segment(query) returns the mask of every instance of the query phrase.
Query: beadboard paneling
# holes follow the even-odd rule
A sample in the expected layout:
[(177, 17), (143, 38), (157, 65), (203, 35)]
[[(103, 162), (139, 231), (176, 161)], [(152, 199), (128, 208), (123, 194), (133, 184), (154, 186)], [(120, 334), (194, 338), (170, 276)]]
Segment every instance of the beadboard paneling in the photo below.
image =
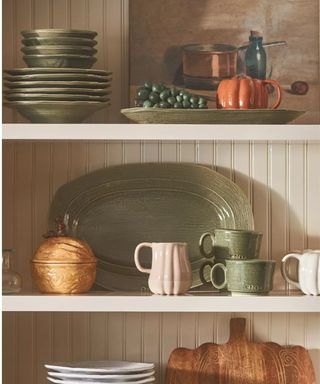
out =
[[(87, 122), (104, 123), (114, 122), (112, 123), (124, 122), (119, 110), (128, 105), (129, 90), (128, 68), (129, 62), (129, 44), (128, 40), (129, 0), (3, 0), (3, 34), (5, 38), (3, 42), (3, 68), (13, 68), (26, 67), (21, 50), (21, 31), (26, 29), (51, 28), (90, 29), (98, 32), (96, 47), (98, 51), (96, 56), (98, 60), (92, 67), (112, 71), (112, 106), (106, 110), (99, 111), (87, 119)], [(28, 122), (21, 115), (7, 108), (3, 108), (3, 122), (9, 123)]]
[[(213, 314), (209, 313), (111, 313), (107, 314), (99, 313), (35, 313), (4, 313), (4, 328), (9, 331), (4, 333), (4, 382), (15, 384), (41, 384), (45, 382), (46, 374), (43, 364), (58, 360), (62, 361), (96, 359), (124, 359), (134, 361), (154, 362), (156, 366), (156, 384), (164, 383), (166, 366), (170, 353), (177, 347), (195, 348), (205, 342), (225, 343), (229, 336), (229, 320), (236, 314), (228, 313)], [(291, 314), (279, 313), (273, 314), (261, 313), (257, 314), (248, 313), (235, 315), (247, 319), (247, 336), (250, 340), (258, 342), (270, 340), (283, 345), (301, 345), (308, 349), (316, 371), (317, 383), (320, 383), (320, 334), (319, 330), (320, 314)]]

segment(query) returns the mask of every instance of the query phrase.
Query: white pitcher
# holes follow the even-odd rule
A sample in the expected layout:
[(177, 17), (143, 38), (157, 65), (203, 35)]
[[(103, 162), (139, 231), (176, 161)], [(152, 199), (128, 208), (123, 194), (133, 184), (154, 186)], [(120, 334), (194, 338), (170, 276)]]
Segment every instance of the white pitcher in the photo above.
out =
[[(134, 258), (137, 269), (142, 272), (150, 274), (148, 282), (150, 290), (155, 294), (166, 295), (176, 295), (185, 293), (192, 286), (192, 272), (188, 256), (187, 245), (186, 243), (141, 243), (135, 248)], [(141, 266), (139, 259), (139, 250), (144, 247), (150, 247), (152, 250), (152, 265), (150, 270)]]
[[(304, 294), (309, 295), (320, 295), (320, 250), (306, 250), (301, 253), (291, 253), (283, 257), (282, 262), (281, 270), (284, 278), (287, 282), (299, 288)], [(299, 265), (298, 270), (298, 280), (293, 280), (288, 276), (287, 267), (287, 262), (290, 258), (294, 258), (298, 260)]]

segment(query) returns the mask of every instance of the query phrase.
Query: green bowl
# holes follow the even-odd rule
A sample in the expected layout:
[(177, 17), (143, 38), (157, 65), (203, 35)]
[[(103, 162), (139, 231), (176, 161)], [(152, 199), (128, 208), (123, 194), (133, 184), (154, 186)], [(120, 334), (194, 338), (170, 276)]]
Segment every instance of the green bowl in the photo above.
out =
[(112, 104), (109, 102), (99, 102), (77, 101), (68, 101), (70, 102), (62, 101), (15, 101), (13, 102), (4, 102), (3, 105), (7, 107), (18, 111), (23, 116), (30, 120), (31, 123), (48, 123), (61, 124), (68, 123), (72, 124), (76, 123), (80, 123), (96, 111), (107, 107)]
[(92, 56), (96, 54), (97, 50), (91, 47), (81, 46), (76, 46), (68, 45), (70, 46), (52, 45), (44, 45), (40, 46), (36, 46), (22, 47), (21, 50), (24, 54), (29, 55), (49, 55), (53, 54), (55, 55), (66, 54), (83, 55)]
[(85, 46), (92, 47), (96, 45), (98, 41), (91, 39), (76, 37), (30, 37), (22, 40), (22, 44), (25, 46), (39, 46), (54, 45), (52, 46), (59, 45), (83, 46)]
[(64, 68), (91, 68), (93, 64), (98, 60), (94, 57), (83, 55), (72, 55), (62, 54), (60, 55), (25, 55), (23, 58), (26, 63), (29, 67)]
[(34, 30), (26, 30), (21, 32), (24, 38), (37, 37), (48, 37), (52, 38), (57, 37), (73, 37), (82, 38), (93, 39), (96, 35), (97, 37), (97, 32), (93, 31), (85, 30), (61, 29), (36, 29)]

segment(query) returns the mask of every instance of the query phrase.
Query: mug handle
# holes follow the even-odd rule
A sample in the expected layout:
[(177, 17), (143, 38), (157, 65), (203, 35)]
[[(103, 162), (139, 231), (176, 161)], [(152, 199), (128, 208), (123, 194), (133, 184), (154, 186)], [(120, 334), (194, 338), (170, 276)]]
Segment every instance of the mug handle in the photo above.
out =
[(269, 109), (277, 109), (279, 106), (281, 102), (282, 98), (282, 91), (280, 85), (277, 81), (273, 80), (269, 79), (271, 80), (263, 80), (262, 83), (263, 85), (267, 84), (271, 84), (275, 89), (277, 94), (277, 98), (275, 102), (271, 108)]
[(204, 270), (206, 266), (210, 266), (212, 268), (214, 265), (214, 263), (208, 260), (204, 262), (201, 266), (199, 271), (200, 279), (203, 285), (204, 284), (210, 282), (210, 280), (206, 280), (204, 274)]
[[(227, 283), (226, 275), (227, 269), (225, 265), (221, 263), (216, 263), (211, 270), (210, 277), (212, 283), (214, 287), (220, 290), (226, 287)], [(221, 284), (217, 284), (214, 279), (214, 273), (216, 269), (217, 269), (220, 268), (223, 270), (224, 274), (224, 282)]]
[[(203, 257), (208, 258), (214, 257), (214, 252), (213, 248), (215, 240), (214, 239), (214, 235), (211, 235), (211, 233), (207, 232), (201, 235), (199, 242), (199, 246), (200, 252)], [(212, 248), (211, 252), (207, 253), (205, 252), (204, 247), (204, 241), (206, 237), (210, 237), (212, 242)]]
[(300, 263), (300, 254), (290, 253), (283, 257), (281, 267), (281, 272), (284, 279), (289, 283), (295, 286), (300, 289), (302, 289), (301, 288), (298, 281), (295, 281), (288, 277), (286, 265), (288, 259), (293, 258), (297, 259)]
[(152, 269), (148, 269), (141, 266), (139, 259), (139, 252), (141, 248), (146, 247), (150, 247), (152, 250), (152, 243), (141, 243), (135, 248), (134, 257), (135, 264), (137, 268), (140, 272), (141, 272), (150, 274), (151, 270)]

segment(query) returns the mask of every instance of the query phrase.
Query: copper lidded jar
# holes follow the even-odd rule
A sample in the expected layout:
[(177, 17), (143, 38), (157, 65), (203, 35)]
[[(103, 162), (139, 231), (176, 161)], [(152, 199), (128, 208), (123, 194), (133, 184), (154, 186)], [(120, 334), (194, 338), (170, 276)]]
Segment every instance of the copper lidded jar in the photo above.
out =
[(57, 218), (57, 231), (52, 231), (45, 235), (46, 239), (39, 247), (36, 252), (31, 263), (32, 265), (32, 276), (39, 290), (43, 293), (75, 294), (87, 292), (92, 286), (95, 280), (96, 274), (96, 266), (97, 260), (88, 244), (84, 241), (67, 236), (65, 231), (65, 227), (61, 218)]

